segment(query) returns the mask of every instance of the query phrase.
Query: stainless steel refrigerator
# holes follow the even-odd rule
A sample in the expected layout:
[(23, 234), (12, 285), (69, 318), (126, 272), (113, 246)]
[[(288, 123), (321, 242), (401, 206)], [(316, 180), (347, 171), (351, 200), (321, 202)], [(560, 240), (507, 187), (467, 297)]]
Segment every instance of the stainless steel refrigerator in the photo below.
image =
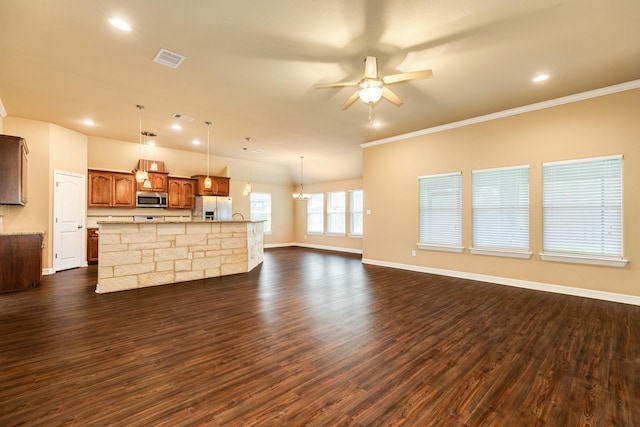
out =
[(224, 220), (232, 220), (232, 197), (202, 196), (197, 196), (195, 200), (195, 207), (193, 217), (193, 219)]

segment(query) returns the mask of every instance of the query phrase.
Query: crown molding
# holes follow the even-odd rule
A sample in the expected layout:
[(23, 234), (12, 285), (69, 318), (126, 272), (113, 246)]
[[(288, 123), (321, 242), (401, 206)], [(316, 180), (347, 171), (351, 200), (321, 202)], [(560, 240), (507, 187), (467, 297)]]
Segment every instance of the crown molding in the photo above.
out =
[(554, 99), (524, 106), (498, 112), (472, 118), (446, 124), (412, 132), (382, 139), (366, 143), (360, 144), (361, 148), (366, 148), (426, 135), (494, 120), (535, 111), (562, 105), (613, 94), (620, 92), (632, 90), (640, 88), (640, 79), (628, 82)]

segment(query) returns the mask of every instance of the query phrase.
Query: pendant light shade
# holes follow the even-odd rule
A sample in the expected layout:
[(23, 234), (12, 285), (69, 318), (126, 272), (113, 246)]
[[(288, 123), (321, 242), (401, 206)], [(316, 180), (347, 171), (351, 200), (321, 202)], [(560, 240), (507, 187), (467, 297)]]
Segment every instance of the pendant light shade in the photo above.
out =
[(299, 192), (293, 193), (293, 198), (297, 200), (306, 200), (310, 198), (311, 196), (310, 194), (304, 193), (303, 182), (303, 161), (304, 157), (302, 156), (300, 157), (301, 163), (300, 171), (301, 169), (300, 177), (301, 175), (300, 182), (300, 187)]
[(207, 128), (207, 175), (204, 181), (204, 187), (209, 190), (212, 186), (212, 181), (209, 175), (210, 163), (210, 127), (212, 123), (213, 122), (207, 121), (206, 120)]

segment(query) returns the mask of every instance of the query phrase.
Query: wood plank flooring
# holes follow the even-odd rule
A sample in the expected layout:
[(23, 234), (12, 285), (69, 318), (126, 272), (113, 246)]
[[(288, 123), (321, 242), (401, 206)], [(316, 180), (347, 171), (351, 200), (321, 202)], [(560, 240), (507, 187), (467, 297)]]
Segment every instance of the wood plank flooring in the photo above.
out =
[(45, 276), (39, 289), (0, 295), (0, 426), (37, 425), (132, 426), (640, 426), (640, 307), (539, 292), (361, 264), (360, 256), (297, 248), (267, 249), (263, 264), (250, 273), (103, 295), (95, 294), (96, 266)]

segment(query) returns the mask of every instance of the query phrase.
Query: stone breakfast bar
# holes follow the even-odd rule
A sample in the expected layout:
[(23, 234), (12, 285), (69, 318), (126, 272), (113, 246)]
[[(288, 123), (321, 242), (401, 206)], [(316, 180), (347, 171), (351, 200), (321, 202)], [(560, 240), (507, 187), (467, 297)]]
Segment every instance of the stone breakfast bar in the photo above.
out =
[(189, 221), (151, 222), (115, 221), (98, 222), (99, 232), (98, 282), (96, 288), (96, 293), (105, 293), (248, 272), (263, 262), (263, 221), (217, 221), (195, 220)]

